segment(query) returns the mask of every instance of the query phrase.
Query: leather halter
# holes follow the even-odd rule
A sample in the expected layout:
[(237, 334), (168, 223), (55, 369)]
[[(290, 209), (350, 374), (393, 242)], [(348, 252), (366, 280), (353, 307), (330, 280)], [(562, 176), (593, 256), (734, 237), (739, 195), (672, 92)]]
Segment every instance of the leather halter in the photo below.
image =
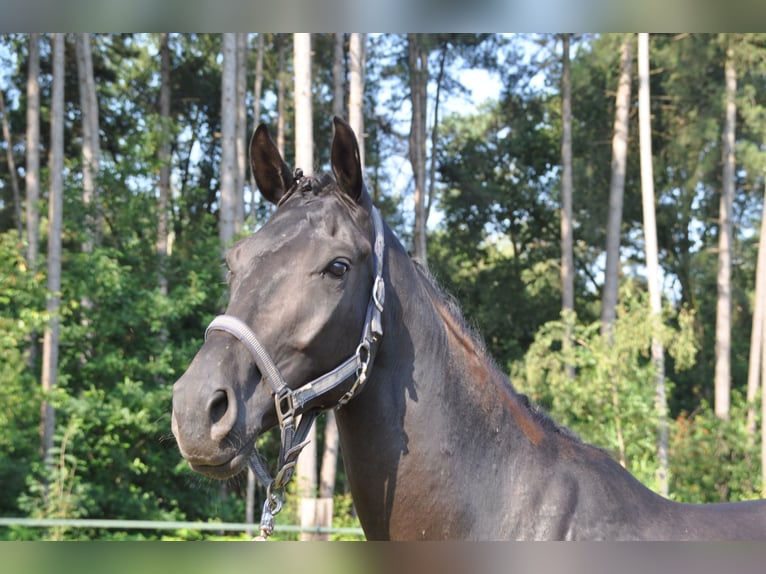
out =
[[(375, 274), (360, 341), (355, 353), (332, 370), (296, 388), (290, 388), (268, 352), (260, 342), (252, 329), (241, 320), (231, 315), (220, 315), (211, 322), (205, 331), (205, 340), (214, 331), (223, 331), (235, 337), (249, 350), (263, 378), (272, 388), (281, 434), (281, 446), (276, 477), (271, 477), (261, 456), (256, 447), (248, 460), (249, 465), (258, 479), (267, 489), (267, 498), (261, 525), (263, 534), (270, 535), (269, 527), (264, 533), (264, 519), (268, 511), (273, 526), (273, 516), (281, 507), (281, 502), (274, 493), (275, 489), (281, 492), (293, 476), (298, 456), (308, 442), (306, 438), (313, 423), (321, 411), (343, 406), (353, 398), (365, 382), (383, 333), (381, 317), (385, 299), (385, 285), (383, 277), (383, 262), (385, 246), (383, 223), (379, 210), (372, 206), (371, 216), (374, 232), (374, 246), (373, 251)], [(346, 387), (342, 397), (333, 404), (328, 404), (322, 400), (330, 394)], [(300, 415), (300, 421), (296, 427), (296, 415)]]

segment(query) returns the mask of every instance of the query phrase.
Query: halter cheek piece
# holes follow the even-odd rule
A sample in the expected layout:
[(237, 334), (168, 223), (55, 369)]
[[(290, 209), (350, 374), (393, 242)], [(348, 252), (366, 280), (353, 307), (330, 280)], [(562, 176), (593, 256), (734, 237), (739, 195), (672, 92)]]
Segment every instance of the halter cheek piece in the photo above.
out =
[[(205, 331), (205, 340), (209, 337), (212, 331), (223, 331), (235, 337), (249, 350), (263, 379), (271, 386), (281, 433), (281, 445), (276, 477), (271, 477), (260, 454), (255, 447), (247, 462), (258, 479), (268, 490), (263, 509), (260, 528), (264, 539), (273, 532), (275, 515), (282, 509), (282, 492), (293, 476), (298, 456), (308, 443), (306, 436), (320, 412), (332, 408), (340, 408), (351, 400), (365, 383), (383, 333), (381, 317), (385, 298), (385, 284), (383, 279), (384, 235), (382, 219), (379, 210), (373, 206), (371, 215), (374, 231), (374, 258), (375, 276), (360, 341), (354, 354), (331, 371), (294, 389), (289, 387), (268, 352), (248, 325), (231, 315), (220, 315), (211, 322)], [(346, 389), (343, 395), (332, 405), (322, 400), (332, 393), (337, 394), (341, 389)], [(296, 418), (299, 414), (301, 419), (296, 428)]]

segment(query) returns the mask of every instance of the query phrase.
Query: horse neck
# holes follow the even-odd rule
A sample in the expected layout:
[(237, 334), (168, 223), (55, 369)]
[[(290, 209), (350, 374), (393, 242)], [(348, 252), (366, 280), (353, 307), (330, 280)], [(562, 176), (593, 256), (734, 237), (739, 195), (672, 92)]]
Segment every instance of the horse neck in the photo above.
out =
[[(337, 414), (344, 458), (358, 514), (370, 538), (411, 537), (418, 534), (407, 531), (408, 526), (417, 522), (405, 518), (411, 512), (420, 512), (451, 537), (461, 537), (462, 533), (453, 530), (459, 505), (455, 503), (481, 472), (478, 468), (489, 459), (499, 469), (508, 468), (507, 458), (542, 441), (545, 432), (510, 386), (509, 381), (498, 371), (422, 271), (416, 268), (403, 249), (389, 248), (384, 336), (366, 390)], [(424, 537), (434, 534), (423, 528)]]

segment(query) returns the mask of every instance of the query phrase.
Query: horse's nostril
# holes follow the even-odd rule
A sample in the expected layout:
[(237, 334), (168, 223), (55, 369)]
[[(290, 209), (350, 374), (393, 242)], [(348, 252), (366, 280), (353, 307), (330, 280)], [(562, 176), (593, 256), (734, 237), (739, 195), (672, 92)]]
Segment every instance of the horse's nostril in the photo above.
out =
[(227, 393), (223, 390), (216, 390), (214, 393), (208, 404), (208, 411), (210, 415), (210, 420), (211, 424), (215, 424), (221, 420), (228, 410), (229, 402)]

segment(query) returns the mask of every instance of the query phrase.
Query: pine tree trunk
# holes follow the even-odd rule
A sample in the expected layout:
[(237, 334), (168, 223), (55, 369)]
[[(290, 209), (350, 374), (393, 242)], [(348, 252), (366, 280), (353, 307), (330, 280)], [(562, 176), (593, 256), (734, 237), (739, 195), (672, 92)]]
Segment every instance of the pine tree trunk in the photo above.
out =
[(285, 60), (285, 40), (282, 34), (277, 34), (276, 38), (278, 57), (277, 105), (277, 135), (276, 144), (280, 153), (284, 158), (285, 152), (285, 125), (286, 121), (285, 100), (285, 87), (288, 83)]
[(415, 208), (415, 213), (413, 235), (413, 256), (423, 264), (427, 264), (426, 223), (426, 113), (428, 74), (428, 55), (422, 45), (422, 39), (419, 34), (409, 33), (408, 38), (408, 59), (410, 75), (411, 106), (412, 110), (409, 143), (409, 157), (412, 168), (415, 186), (414, 198)]
[(723, 179), (719, 210), (719, 241), (717, 289), (715, 362), (715, 413), (719, 418), (728, 419), (730, 406), (731, 366), (731, 263), (733, 226), (732, 217), (732, 210), (735, 182), (735, 163), (736, 79), (733, 51), (730, 46), (727, 51), (725, 67), (725, 91), (726, 95), (725, 114), (725, 122), (723, 132)]
[[(303, 170), (304, 174), (308, 176), (313, 174), (313, 132), (311, 74), (311, 33), (295, 33), (293, 37), (294, 41), (294, 52), (293, 57), (295, 84), (295, 135), (296, 139), (295, 166)], [(317, 467), (316, 426), (314, 425), (309, 434), (309, 444), (303, 451), (296, 466), (296, 490), (300, 500), (299, 514), (301, 526), (309, 528), (317, 526)], [(305, 532), (301, 534), (301, 540), (316, 540), (316, 536)]]
[(366, 61), (366, 33), (351, 33), (349, 43), (349, 123), (355, 133), (359, 143), (360, 160), (363, 171), (365, 166), (364, 106), (365, 77)]
[(99, 120), (98, 106), (93, 69), (90, 35), (86, 33), (76, 34), (76, 51), (83, 133), (82, 150), (83, 202), (87, 209), (86, 222), (86, 236), (82, 246), (83, 253), (91, 253), (101, 234), (101, 225), (97, 214), (99, 210), (98, 178), (100, 167)]
[(332, 66), (333, 82), (333, 100), (332, 107), (334, 116), (343, 117), (345, 109), (345, 92), (344, 55), (345, 33), (335, 33), (333, 44), (333, 62)]
[(651, 345), (651, 354), (655, 377), (655, 407), (658, 419), (658, 469), (657, 474), (659, 493), (668, 496), (668, 453), (667, 402), (666, 398), (664, 364), (664, 353), (661, 337), (661, 288), (655, 210), (655, 196), (653, 178), (651, 135), (651, 121), (649, 67), (649, 34), (641, 33), (638, 40), (639, 106), (639, 124), (641, 180), (647, 276), (650, 304), (650, 311), (653, 322), (653, 333)]
[(614, 132), (612, 142), (612, 156), (608, 219), (607, 226), (606, 257), (605, 277), (602, 298), (602, 310), (601, 314), (602, 334), (609, 335), (616, 317), (616, 309), (618, 298), (620, 267), (620, 243), (627, 156), (629, 125), (629, 114), (631, 102), (631, 86), (634, 34), (626, 34), (621, 50), (621, 70), (615, 102)]
[(561, 243), (562, 255), (561, 273), (562, 285), (562, 310), (567, 311), (574, 311), (574, 291), (572, 199), (573, 192), (572, 169), (572, 128), (570, 62), (569, 54), (570, 40), (569, 34), (563, 34), (563, 43), (562, 74), (561, 84), (562, 100), (562, 143), (561, 147), (562, 169)]
[(221, 114), (221, 151), (220, 184), (219, 237), (222, 249), (226, 249), (231, 243), (235, 235), (237, 164), (236, 135), (236, 124), (237, 82), (236, 33), (223, 33), (222, 105)]
[[(89, 33), (75, 34), (75, 44), (82, 125), (82, 200), (85, 207), (85, 234), (81, 245), (82, 253), (91, 254), (95, 246), (100, 240), (102, 228), (99, 215), (99, 203), (98, 180), (100, 168), (100, 153), (98, 107), (93, 68), (90, 39)], [(85, 294), (81, 298), (81, 305), (83, 312), (81, 323), (86, 332), (86, 344), (82, 347), (80, 360), (84, 364), (92, 354), (92, 345), (93, 331), (90, 318), (94, 304), (89, 295)]]
[(159, 167), (158, 198), (158, 235), (156, 251), (159, 259), (159, 266), (158, 281), (160, 293), (165, 296), (169, 293), (165, 267), (166, 261), (169, 254), (169, 225), (170, 167), (171, 144), (169, 136), (171, 92), (169, 33), (160, 33), (160, 59), (161, 75), (160, 98), (160, 111), (162, 138), (158, 151)]
[(38, 208), (40, 180), (40, 158), (39, 154), (40, 138), (40, 100), (39, 77), (39, 33), (29, 33), (29, 61), (27, 85), (26, 172), (25, 176), (26, 202), (27, 252), (27, 265), (32, 272), (36, 269), (39, 250), (39, 215)]
[[(29, 33), (29, 56), (28, 73), (26, 91), (27, 95), (26, 128), (26, 165), (25, 180), (26, 202), (26, 227), (27, 241), (26, 260), (28, 269), (34, 274), (37, 268), (39, 249), (39, 217), (38, 204), (40, 192), (40, 100), (39, 77), (39, 33)], [(29, 370), (33, 369), (38, 355), (38, 333), (32, 331), (27, 338), (27, 351), (25, 360)]]
[[(747, 416), (747, 433), (754, 438), (756, 431), (756, 419), (755, 402), (758, 389), (761, 370), (761, 362), (766, 361), (766, 357), (763, 353), (764, 338), (766, 338), (766, 184), (765, 182), (757, 261), (752, 325), (748, 369), (747, 396), (748, 409)], [(761, 386), (764, 381), (760, 381)]]
[[(562, 67), (561, 90), (562, 114), (562, 138), (561, 149), (562, 169), (560, 223), (561, 245), (562, 315), (564, 319), (565, 330), (563, 334), (562, 348), (564, 355), (568, 356), (572, 347), (572, 336), (574, 312), (574, 272), (573, 249), (573, 208), (572, 204), (573, 188), (572, 149), (572, 127), (570, 63), (570, 34), (562, 34)], [(566, 364), (567, 377), (571, 380), (575, 378), (575, 370), (573, 364)]]
[(49, 317), (44, 336), (43, 349), (43, 363), (41, 380), (44, 397), (41, 407), (41, 440), (43, 461), (50, 465), (55, 429), (55, 410), (48, 398), (57, 383), (59, 344), (59, 318), (62, 260), (63, 186), (64, 158), (64, 84), (65, 80), (64, 59), (65, 44), (63, 33), (52, 34), (53, 73), (51, 115), (49, 216), (48, 250), (48, 273), (47, 286), (48, 298), (46, 308)]
[(245, 216), (245, 209), (244, 192), (247, 170), (247, 153), (246, 149), (247, 139), (247, 119), (246, 96), (247, 66), (247, 33), (236, 33), (236, 55), (237, 59), (236, 70), (236, 117), (235, 140), (236, 155), (235, 188), (235, 209), (234, 230), (235, 234), (240, 234), (244, 226)]

